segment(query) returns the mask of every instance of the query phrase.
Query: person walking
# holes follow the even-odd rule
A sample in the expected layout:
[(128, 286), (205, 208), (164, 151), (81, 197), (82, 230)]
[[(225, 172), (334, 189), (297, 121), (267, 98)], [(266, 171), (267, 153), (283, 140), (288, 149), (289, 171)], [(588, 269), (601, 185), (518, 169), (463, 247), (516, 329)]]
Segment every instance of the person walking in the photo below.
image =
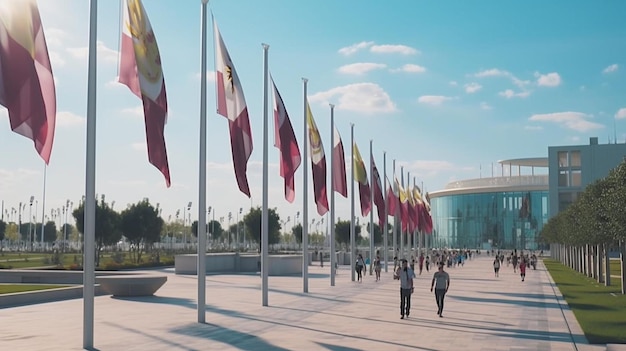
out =
[(365, 265), (365, 263), (361, 254), (359, 254), (356, 262), (355, 268), (357, 275), (357, 281), (361, 282), (363, 277), (363, 272)]
[(414, 290), (414, 286), (413, 279), (415, 276), (413, 270), (408, 267), (408, 263), (406, 259), (401, 259), (401, 265), (394, 274), (394, 279), (400, 280), (400, 305), (401, 319), (408, 318), (410, 313), (411, 301), (411, 295)]
[(526, 273), (526, 260), (524, 259), (522, 259), (520, 264), (519, 267), (521, 279), (522, 282), (524, 282)]
[(376, 256), (376, 258), (374, 261), (374, 268), (376, 277), (376, 281), (380, 281), (381, 269), (381, 265), (380, 256)]
[(444, 306), (444, 298), (449, 288), (450, 284), (450, 278), (448, 273), (444, 271), (444, 265), (442, 261), (438, 267), (438, 271), (434, 273), (433, 278), (431, 284), (431, 292), (435, 289), (435, 296), (438, 308), (438, 314), (440, 318), (443, 317), (442, 314)]
[(494, 260), (493, 264), (495, 277), (499, 277), (500, 263), (500, 261), (497, 256)]

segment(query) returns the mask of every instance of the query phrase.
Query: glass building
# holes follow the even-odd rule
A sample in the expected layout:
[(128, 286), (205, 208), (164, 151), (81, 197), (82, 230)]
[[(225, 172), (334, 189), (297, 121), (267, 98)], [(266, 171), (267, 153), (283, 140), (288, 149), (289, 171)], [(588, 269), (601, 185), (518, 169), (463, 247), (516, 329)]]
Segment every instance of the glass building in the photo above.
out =
[[(498, 177), (482, 178), (451, 182), (442, 190), (429, 193), (434, 230), (428, 244), (432, 247), (483, 249), (505, 249), (538, 250), (543, 248), (537, 241), (538, 234), (548, 219), (549, 197), (548, 158), (526, 158), (498, 161), (502, 167), (502, 175)], [(530, 168), (531, 174), (522, 174), (522, 166), (526, 172)], [(546, 174), (534, 174), (537, 169)], [(515, 170), (514, 165), (517, 169), (517, 174), (513, 174)]]

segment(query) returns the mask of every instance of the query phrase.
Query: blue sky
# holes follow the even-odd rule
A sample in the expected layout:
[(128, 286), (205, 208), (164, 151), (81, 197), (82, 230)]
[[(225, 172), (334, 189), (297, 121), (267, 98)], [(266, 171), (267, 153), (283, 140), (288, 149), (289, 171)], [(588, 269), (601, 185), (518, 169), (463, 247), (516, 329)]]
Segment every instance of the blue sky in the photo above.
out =
[[(349, 164), (350, 123), (355, 123), (355, 140), (366, 161), (371, 138), (374, 142), (374, 157), (382, 175), (384, 150), (387, 154), (387, 174), (391, 177), (393, 159), (429, 191), (441, 190), (450, 181), (491, 176), (491, 165), (502, 159), (547, 156), (548, 145), (587, 144), (589, 137), (598, 136), (601, 143), (626, 140), (626, 26), (623, 21), (626, 1), (589, 2), (576, 0), (566, 3), (538, 1), (513, 2), (491, 1), (340, 1), (216, 0), (209, 3), (241, 80), (249, 108), (254, 145), (248, 173), (252, 194), (251, 201), (238, 191), (232, 166), (226, 118), (216, 115), (214, 82), (209, 80), (208, 101), (207, 205), (216, 209), (216, 220), (240, 209), (261, 205), (262, 117), (262, 43), (270, 44), (269, 67), (289, 113), (301, 148), (303, 122), (302, 77), (308, 77), (309, 100), (326, 149), (330, 154), (330, 123), (328, 103), (336, 103), (336, 124), (342, 136)], [(165, 221), (192, 201), (192, 221), (198, 216), (198, 181), (200, 34), (200, 0), (143, 0), (161, 51), (170, 114), (165, 133), (173, 187), (168, 189), (160, 172), (148, 163), (141, 103), (126, 87), (116, 82), (120, 28), (120, 5), (118, 1), (99, 1), (98, 18), (97, 194), (104, 194), (119, 210), (146, 197), (162, 207)], [(46, 215), (69, 200), (78, 203), (85, 188), (85, 136), (88, 18), (88, 0), (46, 0), (38, 1), (57, 85), (57, 127), (51, 159), (47, 172)], [(1, 109), (0, 122), (0, 199), (9, 210), (35, 195), (41, 215), (44, 164), (35, 151), (31, 141), (10, 131), (6, 110)], [(296, 176), (296, 201), (291, 205), (284, 200), (277, 164), (278, 156), (270, 127), (270, 207), (276, 207), (284, 220), (302, 210), (302, 168)], [(350, 201), (336, 195), (337, 217), (349, 218)], [(309, 218), (318, 219), (313, 202), (312, 187), (309, 183)], [(209, 69), (213, 69), (213, 35), (209, 24)]]

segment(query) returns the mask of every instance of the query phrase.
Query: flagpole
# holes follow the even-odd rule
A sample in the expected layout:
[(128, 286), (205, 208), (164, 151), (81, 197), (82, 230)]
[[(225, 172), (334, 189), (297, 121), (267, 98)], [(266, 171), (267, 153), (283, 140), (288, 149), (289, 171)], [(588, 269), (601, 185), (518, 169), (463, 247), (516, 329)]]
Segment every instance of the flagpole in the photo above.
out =
[[(393, 247), (394, 257), (397, 257), (397, 236), (398, 218), (397, 214), (398, 212), (398, 208), (396, 208), (394, 215), (393, 239)], [(399, 195), (398, 190), (396, 186), (396, 161), (394, 158), (392, 162), (393, 176), (394, 181), (393, 186), (394, 190), (394, 194), (398, 194), (398, 198), (399, 200)], [(400, 202), (398, 199), (396, 206), (397, 207), (401, 206)]]
[(331, 270), (330, 279), (330, 285), (335, 287), (335, 267), (336, 263), (335, 242), (335, 177), (334, 156), (334, 142), (335, 144), (334, 135), (335, 137), (334, 128), (334, 109), (335, 105), (329, 104), (330, 108), (331, 130), (331, 140), (330, 144), (332, 149), (331, 150), (330, 162), (331, 166), (331, 183), (330, 224), (331, 228), (330, 233), (330, 272)]
[(263, 86), (263, 163), (262, 208), (261, 231), (261, 259), (262, 293), (262, 306), (268, 306), (268, 253), (269, 249), (268, 228), (268, 164), (268, 78), (268, 58), (269, 44), (262, 44), (264, 59)]
[(307, 86), (308, 78), (302, 78), (303, 82), (304, 119), (303, 138), (304, 143), (303, 148), (303, 195), (302, 228), (302, 243), (303, 247), (302, 252), (302, 266), (303, 288), (303, 292), (308, 293), (308, 195), (308, 155), (309, 140), (308, 131), (308, 113)]
[(45, 222), (45, 210), (46, 192), (46, 188), (47, 168), (47, 164), (44, 163), (44, 171), (43, 186), (42, 207), (42, 221), (41, 242), (41, 249), (43, 253), (44, 245)]
[(201, 7), (201, 71), (200, 94), (200, 130), (199, 153), (199, 184), (198, 217), (197, 278), (197, 317), (198, 323), (205, 323), (206, 319), (206, 187), (206, 182), (207, 142), (206, 138), (207, 120), (207, 104), (206, 100), (207, 80), (207, 7), (208, 0), (202, 0)]
[(383, 167), (384, 171), (383, 184), (383, 197), (385, 206), (384, 221), (383, 225), (384, 241), (384, 254), (385, 268), (385, 272), (388, 272), (388, 232), (387, 228), (388, 216), (387, 195), (387, 191), (386, 186), (387, 186), (386, 165), (386, 150), (383, 153)]
[(354, 125), (355, 124), (351, 123), (351, 174), (351, 208), (350, 231), (350, 246), (351, 254), (350, 252), (351, 264), (351, 281), (355, 281), (355, 261), (356, 257), (355, 246), (355, 222), (354, 187), (354, 180), (355, 182), (354, 173)]
[(407, 216), (407, 225), (406, 240), (406, 244), (407, 248), (411, 253), (411, 246), (409, 243), (409, 239), (411, 238), (411, 234), (409, 229), (410, 225), (409, 224), (411, 220), (410, 210), (410, 206), (411, 204), (409, 198), (410, 194), (409, 190), (410, 180), (410, 172), (407, 172), (407, 175), (406, 184), (403, 184), (405, 191), (407, 195), (407, 203), (408, 207)]
[[(402, 228), (402, 223), (403, 219), (401, 215), (400, 218), (400, 257), (404, 258), (404, 240), (403, 236), (404, 232)], [(400, 167), (401, 178), (400, 183), (402, 188), (404, 188), (404, 179), (403, 166)], [(400, 205), (402, 206), (402, 202), (400, 199)], [(401, 206), (401, 213), (402, 215), (402, 208)], [(400, 192), (399, 194), (399, 200), (400, 198)]]
[(369, 252), (370, 262), (370, 275), (374, 274), (373, 273), (374, 251), (374, 229), (373, 225), (374, 225), (373, 219), (374, 203), (374, 183), (375, 181), (373, 173), (373, 141), (374, 140), (370, 139), (370, 246)]
[(90, 10), (88, 60), (88, 82), (86, 136), (86, 171), (84, 213), (84, 251), (83, 284), (83, 349), (93, 349), (94, 325), (94, 295), (95, 273), (95, 214), (96, 210), (95, 195), (95, 172), (96, 150), (96, 120), (97, 54), (97, 0), (90, 0)]

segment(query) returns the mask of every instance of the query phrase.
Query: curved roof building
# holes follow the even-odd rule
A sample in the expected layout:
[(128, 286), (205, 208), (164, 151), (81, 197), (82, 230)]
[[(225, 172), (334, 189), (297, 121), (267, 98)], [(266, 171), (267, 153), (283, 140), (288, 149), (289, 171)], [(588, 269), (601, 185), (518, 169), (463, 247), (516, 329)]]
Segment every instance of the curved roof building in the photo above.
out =
[(548, 220), (549, 177), (548, 172), (548, 158), (523, 158), (498, 161), (501, 166), (501, 176), (473, 179), (451, 182), (442, 190), (429, 193), (434, 230), (429, 245), (436, 247), (465, 248), (523, 249), (534, 250), (541, 248), (537, 240), (537, 234)]

